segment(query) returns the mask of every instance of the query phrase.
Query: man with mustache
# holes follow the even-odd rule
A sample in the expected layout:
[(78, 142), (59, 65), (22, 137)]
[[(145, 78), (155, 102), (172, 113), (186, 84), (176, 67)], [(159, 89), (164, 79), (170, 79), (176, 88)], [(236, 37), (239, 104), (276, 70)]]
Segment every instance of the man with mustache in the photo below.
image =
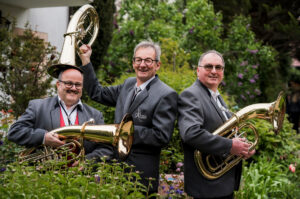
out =
[(219, 93), (218, 88), (223, 79), (225, 65), (223, 57), (219, 52), (212, 50), (206, 52), (201, 55), (198, 64), (197, 73), (198, 79), (190, 87), (186, 89), (180, 94), (178, 104), (178, 124), (181, 137), (183, 141), (184, 153), (184, 186), (187, 194), (195, 198), (208, 198), (229, 199), (233, 198), (233, 192), (239, 188), (242, 166), (241, 162), (219, 178), (213, 180), (207, 179), (199, 172), (194, 157), (194, 150), (199, 150), (203, 153), (215, 155), (223, 158), (230, 154), (244, 157), (246, 159), (252, 156), (256, 150), (249, 151), (250, 144), (246, 142), (246, 140), (242, 138), (227, 139), (227, 138), (211, 134), (230, 118), (231, 114), (227, 111), (226, 105)]
[(132, 63), (136, 76), (126, 79), (123, 84), (115, 86), (103, 87), (99, 82), (93, 69), (90, 59), (92, 51), (88, 45), (81, 46), (81, 55), (82, 66), (81, 68), (84, 72), (84, 88), (92, 99), (102, 104), (116, 107), (115, 112), (115, 123), (119, 123), (126, 113), (132, 114), (134, 126), (134, 139), (131, 152), (125, 162), (130, 165), (134, 165), (136, 170), (141, 171), (142, 183), (149, 188), (149, 178), (152, 178), (150, 189), (148, 195), (152, 193), (157, 192), (158, 188), (159, 172), (160, 152), (162, 147), (167, 145), (170, 140), (173, 131), (177, 110), (177, 100), (178, 96), (175, 91), (160, 80), (156, 73), (159, 69), (161, 64), (160, 59), (161, 50), (159, 45), (149, 41), (141, 41), (135, 48)]
[[(92, 118), (95, 120), (95, 124), (104, 124), (103, 116), (101, 112), (81, 102), (83, 83), (83, 77), (82, 70), (76, 66), (60, 65), (54, 65), (48, 68), (48, 73), (55, 78), (59, 78), (56, 83), (57, 91), (57, 96), (41, 99), (31, 100), (26, 110), (14, 124), (13, 123), (8, 132), (8, 140), (15, 142), (20, 145), (23, 145), (29, 147), (42, 145), (43, 144), (47, 146), (56, 147), (63, 145), (65, 142), (59, 139), (57, 134), (48, 133), (52, 130), (60, 127), (74, 125), (80, 125)], [(99, 143), (84, 140), (84, 147), (87, 159), (95, 159), (96, 161), (100, 161), (101, 157), (105, 156), (110, 157), (113, 155), (113, 149), (109, 146)], [(73, 166), (76, 166), (78, 162), (74, 162)]]

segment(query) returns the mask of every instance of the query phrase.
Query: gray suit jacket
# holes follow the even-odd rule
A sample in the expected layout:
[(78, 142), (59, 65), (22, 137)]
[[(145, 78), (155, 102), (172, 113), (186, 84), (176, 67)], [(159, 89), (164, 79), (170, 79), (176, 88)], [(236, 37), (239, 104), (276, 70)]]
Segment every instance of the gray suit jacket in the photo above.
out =
[[(217, 135), (217, 137), (211, 134), (226, 121), (225, 117), (215, 101), (212, 97), (208, 89), (197, 79), (196, 82), (180, 94), (178, 104), (178, 110), (179, 114), (178, 119), (178, 123), (181, 137), (182, 137), (184, 149), (184, 174), (185, 191), (191, 196), (199, 198), (218, 197), (230, 195), (239, 185), (239, 180), (241, 172), (241, 165), (237, 166), (233, 168), (221, 177), (215, 180), (208, 180), (202, 176), (198, 170), (194, 160), (194, 153), (195, 149), (199, 149), (203, 153), (218, 155), (222, 156), (229, 153), (232, 145), (232, 141), (226, 138)], [(221, 103), (225, 106), (225, 102), (221, 98)]]
[[(45, 133), (60, 127), (60, 107), (58, 101), (58, 97), (57, 96), (44, 99), (39, 99), (31, 100), (25, 112), (19, 118), (10, 128), (8, 134), (8, 140), (12, 141), (20, 145), (23, 145), (29, 147), (34, 146), (38, 146), (42, 144), (44, 139)], [(85, 140), (84, 142), (84, 146), (86, 154), (86, 158), (90, 159), (94, 158), (98, 160), (105, 155), (109, 157), (113, 155), (112, 147), (100, 143), (96, 143)], [(78, 114), (79, 124), (83, 124), (86, 120), (87, 121), (91, 118), (95, 118), (95, 124), (104, 124), (102, 113), (95, 109), (83, 103), (83, 107), (78, 107)]]
[(87, 91), (89, 96), (94, 100), (102, 104), (116, 107), (115, 112), (115, 123), (120, 123), (123, 116), (127, 113), (132, 114), (134, 125), (134, 140), (131, 152), (126, 161), (127, 163), (132, 164), (136, 167), (136, 170), (142, 171), (143, 183), (147, 186), (145, 178), (150, 177), (155, 178), (152, 190), (150, 191), (157, 191), (159, 175), (159, 165), (161, 148), (167, 145), (171, 138), (177, 113), (177, 104), (178, 94), (171, 88), (164, 83), (156, 76), (136, 98), (134, 102), (131, 105), (131, 100), (133, 95), (136, 78), (134, 77), (126, 79), (123, 84), (115, 86), (103, 87), (100, 85), (93, 69), (92, 64), (89, 64), (80, 68), (84, 71), (84, 87)]

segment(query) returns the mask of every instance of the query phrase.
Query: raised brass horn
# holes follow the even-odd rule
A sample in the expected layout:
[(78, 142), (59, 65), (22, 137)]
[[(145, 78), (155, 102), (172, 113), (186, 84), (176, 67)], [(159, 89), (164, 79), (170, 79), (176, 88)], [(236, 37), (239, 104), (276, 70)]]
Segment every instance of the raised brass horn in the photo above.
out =
[[(259, 136), (256, 129), (252, 124), (247, 121), (253, 118), (263, 119), (269, 121), (273, 125), (274, 131), (277, 134), (282, 127), (284, 119), (285, 111), (285, 103), (282, 91), (278, 96), (277, 100), (271, 103), (262, 103), (250, 105), (242, 109), (236, 113), (225, 123), (212, 133), (213, 135), (217, 135), (232, 139), (235, 137), (247, 136), (247, 134), (241, 133), (243, 128), (247, 127), (253, 132), (254, 136), (254, 142), (251, 142), (251, 146), (249, 150), (253, 150), (258, 143)], [(229, 155), (225, 158), (209, 154), (202, 153), (198, 150), (194, 150), (194, 159), (199, 171), (205, 178), (210, 179), (216, 179), (220, 177), (241, 161), (242, 157), (234, 155)]]
[(99, 18), (97, 13), (94, 7), (88, 4), (81, 7), (76, 12), (72, 17), (67, 29), (67, 31), (64, 35), (64, 42), (60, 56), (58, 64), (53, 65), (48, 68), (48, 73), (54, 77), (58, 77), (58, 75), (61, 69), (68, 67), (68, 68), (72, 67), (76, 67), (76, 53), (80, 53), (79, 47), (83, 44), (87, 44), (91, 47), (97, 36), (99, 29)]
[(84, 157), (83, 139), (89, 140), (95, 142), (106, 143), (116, 147), (120, 158), (122, 159), (126, 158), (130, 151), (133, 141), (133, 134), (134, 130), (132, 117), (130, 115), (126, 114), (123, 118), (120, 124), (93, 125), (88, 125), (89, 121), (80, 126), (67, 126), (55, 129), (48, 133), (57, 133), (62, 140), (66, 140), (67, 144), (57, 148), (47, 147), (43, 146), (42, 150), (35, 150), (38, 148), (35, 147), (27, 149), (19, 155), (19, 162), (43, 162), (47, 160), (55, 159), (60, 159), (62, 154), (66, 154), (79, 148), (80, 150), (75, 160)]

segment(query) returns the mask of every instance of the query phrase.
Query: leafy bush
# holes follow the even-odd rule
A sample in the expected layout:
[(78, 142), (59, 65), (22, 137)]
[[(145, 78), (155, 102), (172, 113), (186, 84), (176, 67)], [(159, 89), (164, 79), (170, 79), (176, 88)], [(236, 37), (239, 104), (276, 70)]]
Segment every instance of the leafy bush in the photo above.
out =
[(0, 97), (0, 109), (4, 109), (5, 111), (12, 109), (16, 118), (24, 112), (28, 104), (29, 100), (45, 96), (49, 90), (51, 81), (53, 79), (47, 77), (47, 67), (53, 64), (56, 52), (54, 47), (53, 47), (48, 43), (44, 42), (44, 40), (37, 37), (35, 32), (28, 28), (24, 31), (22, 35), (18, 35), (13, 32), (14, 27), (8, 31), (4, 28), (0, 28), (0, 69), (1, 73), (0, 78), (0, 88), (1, 92)]
[[(125, 172), (125, 170), (132, 169), (132, 167), (122, 164), (117, 163), (107, 164), (103, 162), (91, 167), (87, 167), (83, 172), (76, 168), (70, 168), (63, 170), (58, 170), (55, 166), (53, 170), (47, 170), (46, 172), (37, 170), (37, 167), (14, 164), (10, 165), (6, 171), (0, 174), (1, 179), (0, 198), (79, 198), (144, 198), (143, 192), (147, 191), (148, 188), (139, 183), (140, 175), (136, 172)], [(97, 171), (92, 171), (95, 166), (97, 167)]]

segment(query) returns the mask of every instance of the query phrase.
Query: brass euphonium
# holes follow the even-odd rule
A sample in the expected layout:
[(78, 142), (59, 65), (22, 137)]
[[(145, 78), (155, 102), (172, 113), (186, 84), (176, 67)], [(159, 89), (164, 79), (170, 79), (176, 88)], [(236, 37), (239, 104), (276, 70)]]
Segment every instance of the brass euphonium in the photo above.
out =
[(66, 141), (66, 144), (61, 146), (57, 148), (47, 147), (45, 146), (41, 149), (34, 147), (27, 149), (19, 154), (19, 162), (43, 162), (49, 160), (61, 160), (63, 155), (67, 155), (79, 148), (79, 151), (73, 159), (77, 160), (84, 157), (84, 152), (83, 139), (89, 140), (95, 142), (110, 144), (117, 148), (119, 156), (122, 159), (126, 158), (130, 151), (133, 140), (133, 121), (130, 115), (126, 114), (123, 118), (120, 124), (93, 125), (88, 125), (89, 121), (80, 126), (79, 125), (73, 126), (67, 126), (55, 129), (47, 133), (54, 133), (58, 134), (59, 138)]
[[(262, 103), (250, 105), (242, 109), (236, 113), (225, 123), (213, 132), (213, 135), (217, 135), (232, 139), (236, 137), (247, 136), (247, 133), (243, 133), (241, 130), (246, 127), (253, 132), (254, 140), (251, 144), (249, 151), (253, 150), (258, 143), (259, 136), (256, 129), (252, 124), (247, 121), (254, 118), (267, 120), (273, 125), (274, 131), (277, 134), (282, 127), (285, 113), (285, 103), (282, 91), (278, 96), (277, 100), (271, 103)], [(242, 160), (242, 157), (234, 155), (229, 155), (225, 158), (209, 154), (204, 154), (198, 150), (194, 150), (194, 159), (200, 173), (206, 178), (211, 180), (219, 178)]]

